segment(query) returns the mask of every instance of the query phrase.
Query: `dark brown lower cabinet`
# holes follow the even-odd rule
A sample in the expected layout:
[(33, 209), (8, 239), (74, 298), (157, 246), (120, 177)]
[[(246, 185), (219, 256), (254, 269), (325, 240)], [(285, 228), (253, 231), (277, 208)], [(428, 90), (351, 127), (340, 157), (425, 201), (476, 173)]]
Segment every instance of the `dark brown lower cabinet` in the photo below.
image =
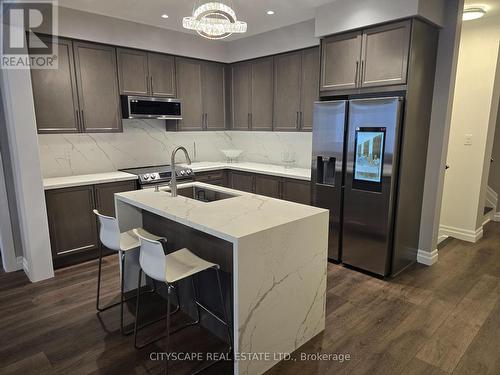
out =
[(255, 191), (254, 183), (255, 181), (255, 175), (251, 173), (230, 171), (229, 187), (233, 189), (251, 193)]
[(311, 189), (309, 181), (305, 181), (289, 179), (284, 179), (282, 186), (282, 199), (285, 200), (297, 203), (309, 205), (311, 204)]
[(279, 199), (281, 198), (281, 178), (270, 176), (257, 174), (255, 177), (255, 193), (257, 194)]
[(224, 170), (217, 170), (219, 171), (199, 172), (195, 173), (195, 181), (210, 184), (225, 187), (229, 186), (228, 185), (227, 176), (227, 172)]
[(51, 244), (54, 267), (56, 268), (96, 258), (98, 254), (99, 244), (97, 219), (92, 211), (95, 207), (105, 215), (114, 216), (114, 193), (135, 190), (136, 186), (135, 181), (122, 182), (48, 190), (45, 192)]
[(94, 186), (95, 192), (95, 205), (100, 213), (107, 216), (115, 216), (115, 209), (114, 194), (129, 191), (136, 190), (136, 181), (125, 181), (121, 182), (100, 184)]
[(311, 205), (311, 199), (310, 182), (306, 181), (272, 176), (261, 174), (248, 173), (244, 172), (228, 171), (229, 179), (228, 187), (238, 190), (254, 193), (261, 195), (307, 205)]

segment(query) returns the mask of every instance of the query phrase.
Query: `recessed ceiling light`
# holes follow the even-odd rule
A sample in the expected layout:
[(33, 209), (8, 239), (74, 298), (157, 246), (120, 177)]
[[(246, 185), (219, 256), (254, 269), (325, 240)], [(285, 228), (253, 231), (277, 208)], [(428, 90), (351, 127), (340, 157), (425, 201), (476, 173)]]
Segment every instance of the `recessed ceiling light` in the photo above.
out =
[(478, 19), (482, 17), (486, 14), (486, 10), (480, 7), (471, 7), (464, 9), (463, 16), (463, 20), (466, 21)]
[(272, 10), (268, 10), (266, 13), (268, 14), (266, 15), (274, 15), (275, 13), (276, 12)]
[(166, 14), (162, 14), (164, 15), (161, 15), (161, 18), (166, 19), (170, 17)]

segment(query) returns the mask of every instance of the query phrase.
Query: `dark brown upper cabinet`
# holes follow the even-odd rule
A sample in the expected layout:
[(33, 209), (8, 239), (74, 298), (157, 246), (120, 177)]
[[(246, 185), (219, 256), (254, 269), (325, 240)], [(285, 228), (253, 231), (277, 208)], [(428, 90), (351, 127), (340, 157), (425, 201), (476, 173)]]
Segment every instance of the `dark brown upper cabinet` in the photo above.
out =
[(334, 91), (406, 84), (408, 67), (408, 59), (410, 43), (411, 21), (409, 20), (372, 28), (358, 32), (332, 36), (322, 39), (321, 76), (320, 91)]
[(120, 94), (125, 95), (129, 95), (146, 96), (150, 94), (149, 85), (148, 54), (145, 52), (136, 50), (117, 48), (117, 55), (119, 79)]
[(225, 68), (224, 64), (208, 62), (203, 62), (202, 76), (203, 96), (204, 129), (209, 130), (223, 130), (226, 128), (225, 103), (226, 94), (225, 85)]
[(409, 52), (411, 25), (409, 21), (407, 21), (366, 30), (363, 35), (363, 46), (361, 64), (361, 72), (360, 85), (364, 87), (401, 84), (405, 84), (407, 79), (408, 58)]
[(121, 95), (137, 95), (167, 97), (176, 97), (175, 63), (175, 59), (173, 56), (164, 54), (147, 52), (138, 50), (118, 48), (117, 54), (120, 89)]
[(176, 61), (178, 96), (182, 103), (182, 114), (183, 120), (179, 120), (179, 130), (225, 130), (225, 77), (224, 64), (209, 62), (198, 60), (182, 58), (177, 58)]
[(176, 90), (175, 59), (173, 56), (155, 53), (148, 53), (148, 61), (150, 85), (150, 92), (152, 96), (169, 97), (176, 97)]
[(251, 101), (250, 88), (251, 80), (250, 76), (251, 64), (248, 62), (232, 64), (231, 69), (231, 93), (232, 99), (231, 101), (232, 105), (231, 109), (232, 117), (232, 128), (236, 130), (250, 130), (250, 119), (251, 113), (250, 105)]
[[(58, 51), (58, 69), (42, 70), (31, 70), (33, 93), (37, 125), (39, 133), (76, 133), (80, 131), (79, 120), (79, 107), (75, 73), (74, 69), (73, 46), (72, 41), (59, 38), (57, 43)], [(44, 42), (48, 43), (50, 38), (40, 37)]]
[(232, 101), (232, 128), (236, 130), (272, 130), (273, 116), (273, 99), (274, 95), (273, 90), (273, 57), (267, 57), (246, 62), (233, 64), (231, 68), (231, 73), (232, 87), (231, 91)]
[(346, 34), (329, 37), (322, 40), (321, 82), (321, 90), (329, 90), (350, 89), (358, 87), (358, 82), (362, 42), (362, 34), (360, 32)]
[(194, 131), (203, 129), (204, 117), (202, 97), (202, 63), (198, 60), (182, 58), (176, 58), (177, 83), (178, 93), (178, 97), (181, 101), (183, 119), (178, 122), (179, 126), (179, 130)]
[(74, 42), (75, 67), (80, 110), (80, 120), (82, 132), (117, 132), (122, 131), (122, 125), (119, 98), (116, 59), (116, 51), (114, 47), (90, 43), (78, 42)]
[(272, 130), (273, 118), (273, 101), (274, 97), (273, 88), (273, 57), (254, 60), (251, 63), (251, 101), (250, 126), (252, 130)]
[(313, 118), (314, 104), (319, 98), (320, 56), (320, 50), (318, 46), (314, 48), (307, 49), (302, 52), (302, 70), (301, 93), (301, 114), (299, 130), (308, 131), (312, 130), (313, 126)]
[(314, 102), (318, 100), (319, 86), (319, 48), (313, 48), (288, 54), (279, 55), (274, 57), (274, 130), (312, 130), (312, 120), (313, 106)]
[(302, 64), (302, 52), (294, 52), (294, 53), (279, 55), (274, 58), (274, 130), (298, 130), (300, 122), (301, 98)]

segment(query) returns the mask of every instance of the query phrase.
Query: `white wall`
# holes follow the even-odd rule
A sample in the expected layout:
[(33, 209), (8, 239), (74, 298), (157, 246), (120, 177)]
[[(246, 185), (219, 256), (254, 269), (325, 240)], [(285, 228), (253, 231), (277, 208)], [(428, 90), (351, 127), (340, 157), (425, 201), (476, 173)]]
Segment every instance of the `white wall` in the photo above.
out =
[(2, 260), (2, 265), (5, 271), (8, 272), (16, 271), (22, 268), (22, 265), (18, 264), (15, 252), (11, 221), (7, 193), (4, 176), (2, 159), (0, 153), (0, 248)]
[[(447, 162), (450, 166), (445, 179), (441, 218), (441, 233), (474, 242), (482, 236), (482, 226), (478, 221), (482, 187), (484, 163), (487, 151), (490, 120), (493, 103), (494, 84), (499, 52), (500, 28), (500, 16), (492, 17), (463, 23), (452, 116), (452, 122)], [(464, 145), (464, 138), (466, 134), (472, 134), (472, 145), (468, 146)]]
[(437, 245), (438, 241), (438, 233), (441, 211), (441, 203), (443, 192), (447, 152), (451, 123), (451, 119), (461, 31), (464, 0), (448, 0), (443, 28), (440, 33), (436, 65), (436, 70), (432, 112), (427, 157), (426, 173), (421, 221), (418, 258), (419, 262), (428, 265), (436, 263), (438, 259)]
[(310, 168), (312, 138), (310, 133), (282, 132), (240, 132), (236, 131), (206, 132), (165, 132), (165, 121), (151, 120), (123, 120), (124, 133), (109, 134), (81, 134), (39, 135), (40, 157), (43, 177), (54, 177), (114, 171), (118, 169), (149, 165), (168, 164), (172, 149), (180, 144), (186, 147), (194, 157), (193, 145), (196, 141), (197, 161), (223, 161), (224, 157), (220, 149), (243, 149), (242, 160), (275, 164), (282, 164), (281, 155), (283, 151), (292, 151), (296, 152), (297, 166)]
[(10, 160), (12, 167), (18, 217), (18, 223), (12, 223), (20, 228), (23, 253), (23, 267), (31, 281), (39, 281), (53, 276), (53, 270), (46, 209), (39, 159), (39, 154), (35, 114), (32, 95), (31, 79), (29, 70), (0, 70), (0, 85), (2, 92), (2, 102), (5, 113), (5, 125), (9, 146)]
[(226, 62), (233, 62), (295, 50), (318, 45), (320, 41), (315, 35), (315, 21), (312, 19), (307, 21), (245, 38), (232, 41), (227, 43), (226, 58)]
[(355, 1), (351, 0), (338, 0), (316, 8), (315, 27), (315, 35), (319, 37), (342, 32), (354, 29), (366, 27), (371, 25), (409, 17), (418, 16), (425, 18), (438, 25), (443, 25), (444, 7), (444, 0), (359, 0)]

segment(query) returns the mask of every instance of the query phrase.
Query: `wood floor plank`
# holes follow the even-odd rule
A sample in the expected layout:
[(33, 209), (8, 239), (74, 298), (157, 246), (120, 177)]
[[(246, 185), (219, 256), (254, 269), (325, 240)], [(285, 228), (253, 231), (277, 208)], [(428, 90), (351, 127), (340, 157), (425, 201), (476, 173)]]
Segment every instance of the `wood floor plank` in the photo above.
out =
[(451, 315), (447, 318), (431, 338), (418, 353), (416, 357), (423, 361), (440, 368), (449, 373), (453, 371), (459, 362), (486, 319), (489, 316), (500, 296), (500, 284), (497, 278), (484, 274), (463, 299), (455, 308)]
[[(388, 280), (377, 279), (342, 266), (329, 264), (328, 271), (326, 330), (295, 352), (297, 361), (282, 362), (269, 371), (267, 375), (365, 375), (435, 375), (454, 374), (500, 375), (500, 223), (490, 223), (485, 228), (485, 237), (474, 245), (453, 239), (440, 249), (440, 261), (431, 268), (415, 264), (402, 274)], [(149, 360), (151, 350), (161, 350), (161, 346), (135, 351), (131, 338), (120, 335), (118, 310), (110, 310), (98, 317), (95, 312), (97, 261), (90, 262), (58, 270), (54, 279), (32, 285), (22, 272), (6, 274), (0, 271), (0, 374), (22, 375), (111, 374), (143, 374), (154, 375), (162, 373), (163, 364)], [(105, 258), (103, 268), (103, 295), (105, 299), (116, 298), (119, 285), (119, 272), (116, 256)], [(218, 344), (194, 329), (176, 337), (176, 343), (185, 350), (215, 348)], [(351, 354), (350, 361), (300, 361), (302, 353)], [(194, 363), (175, 363), (171, 369), (171, 375), (180, 375), (193, 370)], [(230, 372), (224, 365), (214, 369), (206, 375), (222, 375)], [(133, 317), (127, 313), (127, 321)]]

